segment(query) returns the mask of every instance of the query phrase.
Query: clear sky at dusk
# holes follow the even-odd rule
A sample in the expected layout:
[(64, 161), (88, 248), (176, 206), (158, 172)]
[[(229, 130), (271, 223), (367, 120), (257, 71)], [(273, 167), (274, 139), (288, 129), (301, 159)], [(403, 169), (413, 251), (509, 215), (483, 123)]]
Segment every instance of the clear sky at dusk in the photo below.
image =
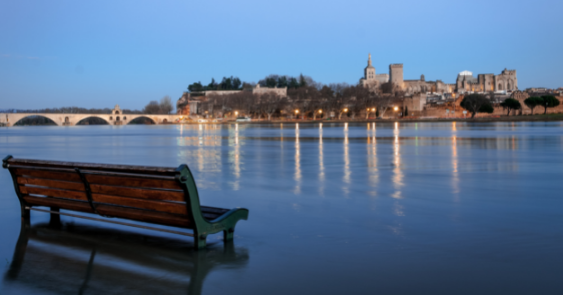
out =
[(192, 82), (199, 81), (207, 85), (213, 76), (218, 81), (224, 76), (239, 76), (243, 81), (256, 82), (268, 74), (297, 75), (303, 73), (322, 83), (344, 82), (356, 84), (362, 76), (369, 52), (378, 73), (387, 73), (389, 63), (404, 63), (404, 79), (417, 79), (423, 73), (428, 81), (440, 79), (447, 83), (454, 83), (458, 72), (468, 70), (474, 73), (500, 73), (504, 68), (517, 69), (520, 89), (536, 86), (563, 87), (562, 73), (563, 24), (561, 20), (563, 0), (510, 1), (506, 0), (428, 1), (261, 1), (19, 1), (0, 0), (0, 109), (14, 108), (29, 109), (70, 106), (104, 108), (119, 104), (122, 108), (141, 109), (150, 101), (169, 95), (175, 102)]

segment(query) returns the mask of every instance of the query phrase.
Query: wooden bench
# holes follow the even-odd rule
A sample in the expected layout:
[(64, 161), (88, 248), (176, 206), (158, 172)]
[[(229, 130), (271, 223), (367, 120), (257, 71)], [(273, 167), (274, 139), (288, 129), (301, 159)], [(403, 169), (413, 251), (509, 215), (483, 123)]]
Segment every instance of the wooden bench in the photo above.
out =
[[(2, 166), (10, 171), (16, 192), (21, 205), (22, 219), (29, 221), (31, 210), (46, 212), (57, 218), (64, 215), (162, 231), (195, 237), (195, 249), (205, 248), (207, 235), (223, 231), (225, 243), (233, 239), (235, 225), (239, 220), (248, 218), (248, 210), (243, 208), (228, 209), (200, 206), (199, 197), (194, 179), (187, 165), (181, 165), (177, 168), (171, 168), (65, 162), (19, 159), (8, 156), (3, 159)], [(96, 214), (106, 217), (113, 217), (169, 226), (192, 229), (193, 234), (172, 230), (85, 216), (60, 212), (60, 209)], [(50, 207), (50, 210), (40, 209), (34, 207)]]

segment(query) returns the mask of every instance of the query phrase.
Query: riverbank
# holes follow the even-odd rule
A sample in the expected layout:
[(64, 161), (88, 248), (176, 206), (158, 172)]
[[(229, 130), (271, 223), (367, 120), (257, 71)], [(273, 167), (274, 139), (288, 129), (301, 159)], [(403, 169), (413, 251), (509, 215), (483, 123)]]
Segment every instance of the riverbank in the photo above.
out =
[(395, 118), (376, 119), (372, 118), (368, 119), (328, 120), (323, 119), (311, 120), (272, 120), (268, 121), (263, 119), (255, 120), (248, 122), (237, 122), (233, 120), (218, 122), (198, 123), (200, 122), (187, 122), (183, 124), (230, 124), (234, 123), (241, 124), (252, 124), (275, 123), (298, 123), (302, 124), (319, 123), (356, 123), (389, 122), (461, 122), (523, 122), (528, 121), (532, 122), (539, 121), (563, 121), (563, 114), (541, 114), (539, 115), (526, 115), (504, 116), (494, 116), (470, 118), (457, 117), (453, 118), (423, 118), (417, 117)]

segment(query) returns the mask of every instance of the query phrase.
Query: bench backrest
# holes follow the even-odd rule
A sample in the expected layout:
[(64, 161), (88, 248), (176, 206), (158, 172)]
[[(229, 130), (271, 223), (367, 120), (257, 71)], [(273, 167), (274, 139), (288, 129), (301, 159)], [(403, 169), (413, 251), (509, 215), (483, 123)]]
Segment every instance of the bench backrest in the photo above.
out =
[(194, 218), (201, 218), (201, 212), (197, 190), (191, 173), (186, 165), (175, 168), (115, 165), (17, 159), (8, 156), (3, 162), (4, 168), (8, 168), (13, 178), (17, 193), (22, 203), (39, 206), (48, 206), (79, 211), (95, 213), (109, 217), (118, 217), (163, 224), (190, 228), (194, 227)]

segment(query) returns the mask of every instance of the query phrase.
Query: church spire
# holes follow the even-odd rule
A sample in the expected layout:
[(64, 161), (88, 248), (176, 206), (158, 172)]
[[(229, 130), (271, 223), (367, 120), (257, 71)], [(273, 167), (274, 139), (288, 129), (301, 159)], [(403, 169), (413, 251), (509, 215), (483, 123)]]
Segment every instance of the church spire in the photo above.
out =
[(371, 55), (371, 53), (369, 53), (368, 56), (368, 66), (372, 66)]

